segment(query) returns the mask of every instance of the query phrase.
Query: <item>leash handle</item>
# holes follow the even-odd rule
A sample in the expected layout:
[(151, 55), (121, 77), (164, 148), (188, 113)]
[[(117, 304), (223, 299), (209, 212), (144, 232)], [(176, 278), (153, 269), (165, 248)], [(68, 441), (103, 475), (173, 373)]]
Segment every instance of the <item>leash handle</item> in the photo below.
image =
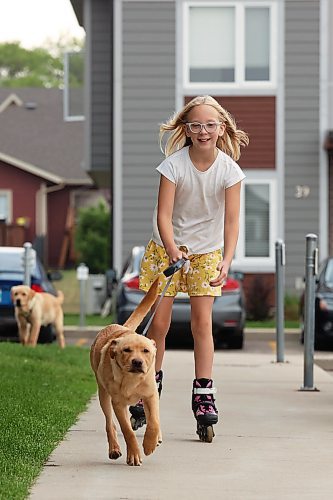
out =
[(164, 287), (155, 309), (153, 313), (151, 315), (142, 333), (143, 336), (146, 336), (151, 323), (152, 323), (153, 319), (158, 308), (172, 280), (173, 275), (179, 270), (183, 267), (187, 260), (183, 258), (178, 261), (167, 268), (163, 273), (168, 278), (167, 282)]
[(165, 276), (166, 277), (172, 276), (174, 274), (183, 267), (187, 260), (188, 259), (182, 258), (175, 263), (173, 264), (163, 271), (163, 273)]

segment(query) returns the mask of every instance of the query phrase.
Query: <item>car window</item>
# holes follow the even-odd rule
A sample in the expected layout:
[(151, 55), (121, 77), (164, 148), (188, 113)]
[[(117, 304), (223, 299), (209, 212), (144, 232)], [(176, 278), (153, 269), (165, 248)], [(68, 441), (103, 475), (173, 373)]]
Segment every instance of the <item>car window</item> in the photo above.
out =
[(330, 259), (327, 264), (325, 275), (325, 281), (329, 287), (333, 287), (333, 259)]
[[(0, 273), (11, 273), (13, 272), (18, 273), (23, 273), (24, 270), (23, 265), (23, 252), (1, 252), (0, 257)], [(32, 273), (35, 277), (40, 278), (40, 274), (39, 270), (35, 267), (32, 271)]]
[(128, 257), (124, 265), (122, 270), (121, 275), (122, 276), (127, 273), (130, 272), (130, 266), (131, 262), (129, 257)]

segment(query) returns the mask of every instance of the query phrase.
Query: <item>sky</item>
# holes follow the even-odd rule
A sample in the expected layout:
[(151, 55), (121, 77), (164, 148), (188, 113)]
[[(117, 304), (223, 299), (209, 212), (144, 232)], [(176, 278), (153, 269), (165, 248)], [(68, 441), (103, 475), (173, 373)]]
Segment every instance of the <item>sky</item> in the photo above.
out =
[(84, 38), (84, 31), (79, 25), (76, 19), (70, 0), (0, 0), (0, 43), (15, 41), (20, 41), (22, 46), (26, 48), (42, 47), (48, 38), (57, 42), (62, 35), (71, 38), (75, 37), (80, 39)]

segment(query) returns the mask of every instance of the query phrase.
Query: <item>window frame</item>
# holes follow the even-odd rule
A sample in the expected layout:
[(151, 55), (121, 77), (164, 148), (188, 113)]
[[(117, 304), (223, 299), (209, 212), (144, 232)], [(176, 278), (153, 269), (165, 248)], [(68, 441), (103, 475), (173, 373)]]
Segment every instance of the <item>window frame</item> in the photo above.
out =
[(13, 212), (13, 195), (11, 190), (1, 189), (0, 190), (0, 194), (1, 196), (5, 196), (7, 198), (8, 214), (8, 218), (6, 219), (6, 223), (9, 224), (13, 223), (12, 222)]
[[(64, 121), (68, 122), (73, 121), (82, 121), (86, 119), (84, 115), (70, 115), (70, 108), (69, 101), (70, 97), (69, 80), (69, 59), (72, 54), (76, 54), (79, 52), (72, 51), (68, 51), (64, 53), (64, 77), (63, 100), (63, 111)], [(81, 50), (80, 53), (84, 53)], [(84, 88), (84, 82), (83, 84), (83, 90)]]
[[(252, 170), (249, 178), (248, 173), (242, 184), (241, 195), (240, 225), (238, 242), (232, 266), (233, 268), (237, 268), (243, 271), (256, 272), (260, 269), (260, 272), (272, 272), (275, 268), (275, 242), (277, 238), (277, 234), (278, 216), (276, 208), (277, 206), (277, 182), (276, 178), (266, 176), (256, 177)], [(255, 185), (264, 184), (269, 186), (269, 256), (265, 257), (250, 257), (245, 255), (245, 186), (250, 184)]]
[[(184, 93), (196, 93), (196, 91), (205, 87), (209, 91), (213, 89), (221, 90), (229, 88), (242, 90), (245, 89), (272, 89), (276, 88), (277, 72), (277, 31), (278, 15), (276, 2), (270, 1), (262, 1), (238, 2), (234, 0), (226, 2), (218, 1), (193, 1), (188, 1), (183, 4), (183, 35), (182, 46), (183, 44), (182, 58), (183, 88), (189, 90)], [(235, 7), (235, 25), (237, 29), (235, 37), (235, 82), (191, 82), (189, 78), (190, 71), (189, 60), (189, 20), (190, 16), (189, 12), (191, 7)], [(269, 62), (270, 80), (266, 81), (245, 81), (245, 8), (258, 7), (266, 7), (270, 9), (270, 45)]]

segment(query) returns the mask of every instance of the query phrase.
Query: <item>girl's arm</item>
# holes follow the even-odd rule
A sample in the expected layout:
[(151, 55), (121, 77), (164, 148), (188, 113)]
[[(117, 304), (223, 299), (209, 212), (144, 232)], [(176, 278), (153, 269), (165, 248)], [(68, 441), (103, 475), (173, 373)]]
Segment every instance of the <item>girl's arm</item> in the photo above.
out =
[(210, 282), (210, 286), (221, 286), (227, 277), (228, 273), (234, 254), (237, 243), (239, 231), (240, 194), (241, 186), (241, 182), (238, 183), (230, 187), (225, 190), (225, 209), (224, 232), (224, 248), (223, 259), (219, 264), (217, 268), (220, 272), (218, 277)]
[(164, 176), (160, 175), (160, 180), (158, 199), (157, 222), (159, 233), (165, 249), (170, 259), (170, 262), (176, 262), (183, 257), (183, 253), (178, 249), (174, 241), (174, 236), (172, 222), (172, 218), (174, 203), (176, 185)]

